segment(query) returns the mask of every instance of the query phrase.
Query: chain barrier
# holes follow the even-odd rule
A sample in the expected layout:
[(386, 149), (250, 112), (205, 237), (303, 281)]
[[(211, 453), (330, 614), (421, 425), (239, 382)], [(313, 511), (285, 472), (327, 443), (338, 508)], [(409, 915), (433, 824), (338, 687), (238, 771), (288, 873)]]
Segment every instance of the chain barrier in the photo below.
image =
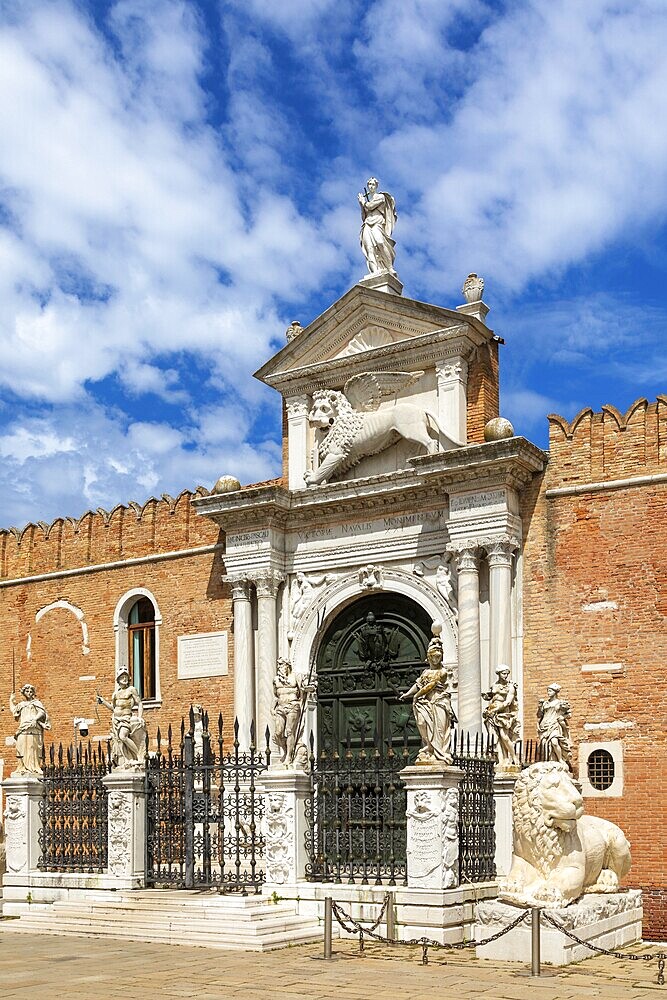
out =
[(549, 912), (543, 912), (542, 916), (545, 922), (561, 932), (571, 940), (597, 953), (617, 958), (622, 960), (650, 962), (657, 959), (658, 963), (657, 985), (665, 985), (664, 969), (667, 952), (662, 951), (648, 954), (627, 953), (608, 949), (591, 943), (579, 937), (560, 923)]
[[(451, 951), (459, 951), (474, 947), (480, 947), (496, 941), (531, 917), (531, 910), (522, 911), (518, 917), (493, 935), (480, 940), (472, 939), (468, 941), (451, 943), (437, 941), (426, 936), (405, 940), (394, 940), (376, 932), (386, 913), (392, 894), (386, 893), (379, 915), (370, 927), (361, 924), (337, 902), (331, 899), (332, 911), (338, 924), (347, 934), (359, 936), (359, 951), (364, 952), (364, 940), (366, 936), (378, 942), (395, 945), (418, 946), (422, 948), (422, 965), (428, 965), (428, 948)], [(598, 953), (624, 960), (649, 962), (658, 959), (657, 985), (665, 985), (665, 976), (664, 972), (667, 953), (662, 951), (648, 954), (627, 953), (608, 949), (587, 942), (566, 928), (549, 913), (541, 911), (540, 916), (545, 922), (561, 932), (573, 941)]]
[(332, 911), (340, 927), (347, 933), (351, 935), (359, 935), (359, 950), (364, 951), (364, 937), (366, 936), (381, 943), (410, 946), (420, 946), (422, 950), (422, 965), (428, 965), (428, 948), (452, 951), (475, 947), (490, 943), (500, 938), (523, 922), (530, 915), (529, 911), (523, 912), (512, 922), (493, 935), (479, 941), (472, 939), (468, 941), (451, 943), (437, 941), (426, 936), (405, 940), (394, 940), (375, 932), (389, 903), (390, 894), (386, 894), (381, 913), (371, 927), (362, 925), (349, 913), (342, 908), (336, 901), (332, 899)]

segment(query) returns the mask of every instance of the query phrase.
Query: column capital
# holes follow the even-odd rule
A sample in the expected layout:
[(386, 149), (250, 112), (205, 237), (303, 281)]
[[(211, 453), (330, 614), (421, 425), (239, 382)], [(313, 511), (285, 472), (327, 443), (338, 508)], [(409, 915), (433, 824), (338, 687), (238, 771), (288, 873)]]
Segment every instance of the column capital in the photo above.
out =
[(458, 357), (439, 361), (436, 365), (436, 373), (438, 382), (444, 384), (454, 382), (467, 382), (468, 372), (468, 364), (465, 359)]
[(231, 588), (233, 601), (250, 600), (250, 588), (251, 582), (246, 575), (235, 575), (227, 575), (223, 576), (223, 582), (228, 584)]
[(301, 394), (285, 398), (288, 419), (294, 420), (307, 417), (310, 406), (308, 395)]
[(478, 571), (480, 555), (479, 546), (476, 542), (464, 542), (460, 543), (452, 543), (447, 546), (447, 550), (455, 557), (458, 571)]
[(484, 541), (484, 547), (487, 557), (488, 564), (491, 568), (511, 565), (514, 553), (519, 549), (519, 544), (518, 539), (508, 536), (503, 536), (496, 539), (488, 539)]
[(268, 571), (256, 575), (255, 580), (255, 584), (258, 598), (275, 598), (280, 585), (284, 579), (283, 575), (272, 571)]

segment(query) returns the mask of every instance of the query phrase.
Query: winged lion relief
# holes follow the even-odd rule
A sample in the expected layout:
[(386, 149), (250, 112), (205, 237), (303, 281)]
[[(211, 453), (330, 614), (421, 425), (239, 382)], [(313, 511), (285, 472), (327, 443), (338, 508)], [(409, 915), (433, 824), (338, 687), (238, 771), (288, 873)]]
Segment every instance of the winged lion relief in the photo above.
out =
[(435, 416), (415, 403), (399, 401), (392, 407), (379, 408), (382, 400), (394, 397), (402, 390), (415, 383), (425, 372), (407, 372), (360, 373), (350, 378), (345, 384), (342, 391), (328, 389), (314, 391), (313, 404), (308, 416), (309, 422), (319, 433), (318, 449), (319, 467), (304, 474), (308, 486), (322, 484), (347, 471), (365, 458), (383, 451), (401, 438), (419, 445), (429, 454), (459, 446), (444, 433)]

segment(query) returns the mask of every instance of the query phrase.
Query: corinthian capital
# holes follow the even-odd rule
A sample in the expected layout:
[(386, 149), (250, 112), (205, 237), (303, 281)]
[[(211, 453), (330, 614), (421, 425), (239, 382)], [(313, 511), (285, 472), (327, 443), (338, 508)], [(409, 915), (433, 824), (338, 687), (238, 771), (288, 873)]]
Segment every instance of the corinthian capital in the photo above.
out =
[(223, 582), (227, 583), (230, 587), (232, 592), (232, 598), (234, 602), (240, 600), (249, 600), (250, 596), (250, 581), (246, 575), (236, 575), (231, 575), (223, 576)]
[(511, 565), (514, 553), (518, 549), (519, 545), (518, 540), (505, 536), (504, 537), (487, 541), (483, 544), (487, 555), (487, 560), (490, 568), (505, 566)]
[(462, 358), (454, 358), (439, 363), (436, 368), (438, 382), (443, 385), (454, 382), (466, 382), (468, 375), (468, 363)]
[(256, 590), (258, 598), (275, 598), (279, 587), (283, 581), (283, 577), (278, 573), (267, 571), (256, 576), (255, 580)]
[(479, 567), (479, 546), (475, 543), (459, 543), (455, 544), (450, 544), (446, 549), (452, 553), (456, 561), (457, 568), (459, 572), (472, 571), (478, 571)]
[(306, 418), (309, 410), (309, 403), (307, 394), (290, 397), (285, 399), (288, 419)]

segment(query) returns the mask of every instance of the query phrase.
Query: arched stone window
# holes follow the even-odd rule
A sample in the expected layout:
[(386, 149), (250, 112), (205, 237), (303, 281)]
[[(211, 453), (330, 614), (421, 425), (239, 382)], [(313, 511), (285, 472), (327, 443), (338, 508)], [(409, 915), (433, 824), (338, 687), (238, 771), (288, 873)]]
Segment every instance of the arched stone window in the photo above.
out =
[(121, 668), (127, 669), (132, 683), (137, 689), (143, 701), (149, 706), (160, 702), (159, 665), (159, 630), (162, 620), (156, 600), (150, 592), (143, 588), (138, 588), (123, 595), (117, 605), (114, 617), (114, 629), (116, 633), (116, 676)]

